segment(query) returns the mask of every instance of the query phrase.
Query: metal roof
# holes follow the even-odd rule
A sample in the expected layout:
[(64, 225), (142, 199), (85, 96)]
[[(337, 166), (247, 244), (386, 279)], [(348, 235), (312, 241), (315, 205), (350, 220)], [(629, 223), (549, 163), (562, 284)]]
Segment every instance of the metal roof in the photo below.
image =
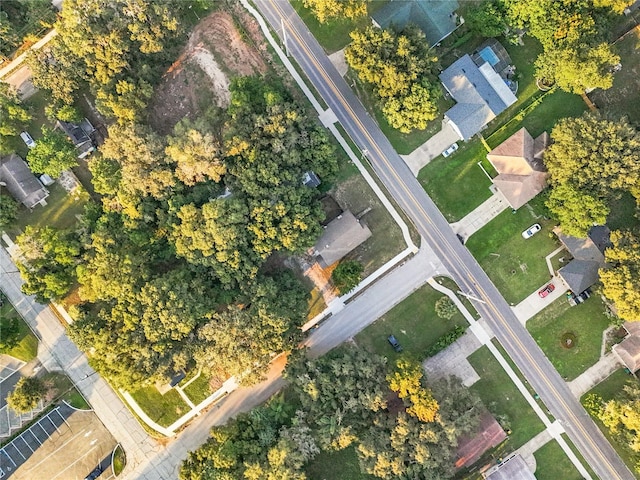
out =
[(23, 204), (28, 208), (32, 208), (45, 199), (49, 193), (31, 171), (26, 163), (15, 153), (0, 160), (0, 181), (5, 183), (6, 188), (15, 199)]

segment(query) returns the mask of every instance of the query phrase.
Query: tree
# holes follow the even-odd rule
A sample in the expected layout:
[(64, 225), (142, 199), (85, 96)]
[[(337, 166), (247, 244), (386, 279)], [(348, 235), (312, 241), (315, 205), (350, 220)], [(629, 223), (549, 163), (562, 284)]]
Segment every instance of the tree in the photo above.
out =
[(75, 270), (80, 256), (80, 245), (71, 231), (59, 230), (49, 227), (38, 227), (27, 226), (24, 233), (17, 237), (16, 242), (20, 249), (22, 255), (18, 268), (24, 281), (22, 288), (23, 292), (30, 295), (35, 295), (39, 302), (47, 302), (52, 299), (59, 299), (68, 293), (76, 280), (76, 274)]
[(501, 2), (493, 0), (485, 0), (483, 2), (470, 6), (465, 18), (470, 28), (486, 38), (497, 37), (503, 35), (508, 28), (506, 22), (504, 8)]
[(629, 383), (624, 388), (623, 394), (618, 398), (609, 401), (605, 403), (600, 412), (599, 417), (606, 427), (608, 427), (612, 434), (620, 437), (628, 446), (633, 452), (640, 452), (640, 389), (637, 385)]
[(13, 222), (17, 217), (19, 205), (13, 198), (7, 195), (2, 194), (0, 197), (0, 228), (5, 227)]
[(302, 0), (305, 7), (310, 9), (319, 22), (323, 24), (335, 20), (348, 19), (352, 20), (367, 15), (367, 4), (369, 0)]
[(342, 261), (333, 271), (331, 277), (334, 284), (341, 294), (347, 293), (355, 288), (360, 283), (364, 267), (359, 261)]
[(585, 238), (592, 226), (597, 225), (604, 225), (610, 210), (606, 203), (601, 199), (587, 193), (569, 184), (562, 184), (553, 187), (545, 204), (558, 220), (562, 228), (563, 233), (579, 238)]
[(363, 30), (357, 30), (351, 33), (352, 42), (345, 51), (345, 57), (349, 65), (357, 74), (359, 79), (373, 90), (389, 123), (403, 133), (407, 133), (416, 128), (424, 129), (429, 121), (433, 120), (437, 115), (437, 101), (442, 92), (436, 79), (437, 60), (429, 50), (423, 33), (416, 27), (408, 27), (401, 34), (391, 30), (384, 30), (368, 27)]
[(43, 399), (47, 392), (47, 388), (43, 381), (36, 377), (22, 377), (17, 382), (13, 391), (6, 397), (7, 405), (15, 411), (19, 413), (25, 413), (35, 409), (39, 401)]
[(600, 279), (603, 285), (602, 293), (615, 304), (617, 315), (627, 321), (638, 321), (640, 317), (640, 234), (636, 231), (612, 231), (611, 236), (612, 247), (605, 251), (605, 257), (609, 268), (600, 269)]
[(458, 313), (458, 309), (454, 302), (447, 296), (443, 296), (435, 302), (435, 311), (437, 316), (444, 319), (450, 319)]
[(78, 165), (77, 160), (77, 152), (72, 142), (62, 133), (43, 126), (42, 131), (43, 135), (29, 151), (27, 156), (27, 160), (32, 171), (49, 175), (53, 178), (58, 178), (65, 171)]
[(7, 142), (9, 138), (17, 135), (31, 119), (31, 115), (23, 106), (15, 90), (8, 84), (4, 82), (0, 82), (0, 153), (9, 153), (11, 150)]
[(433, 396), (431, 392), (422, 385), (423, 372), (420, 364), (407, 358), (401, 358), (396, 361), (396, 367), (395, 371), (387, 376), (390, 389), (398, 394), (399, 398), (403, 399), (408, 408), (405, 410), (408, 414), (417, 418), (422, 422), (432, 422), (436, 419), (439, 409), (438, 403)]
[(88, 162), (88, 167), (92, 175), (91, 181), (95, 191), (104, 195), (116, 195), (120, 186), (122, 178), (120, 164), (114, 160), (105, 158), (99, 153)]
[[(0, 329), (2, 333), (0, 337), (0, 352), (6, 352), (16, 346), (20, 340), (20, 324), (18, 318), (7, 316), (0, 317)], [(0, 299), (4, 300), (3, 296), (0, 296)]]

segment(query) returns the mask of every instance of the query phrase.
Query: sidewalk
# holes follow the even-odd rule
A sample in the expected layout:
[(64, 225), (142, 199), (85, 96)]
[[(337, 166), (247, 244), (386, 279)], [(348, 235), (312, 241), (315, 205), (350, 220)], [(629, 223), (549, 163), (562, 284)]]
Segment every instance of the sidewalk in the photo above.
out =
[(509, 206), (500, 193), (494, 193), (491, 197), (459, 221), (451, 224), (451, 229), (465, 241), (472, 235), (509, 207)]

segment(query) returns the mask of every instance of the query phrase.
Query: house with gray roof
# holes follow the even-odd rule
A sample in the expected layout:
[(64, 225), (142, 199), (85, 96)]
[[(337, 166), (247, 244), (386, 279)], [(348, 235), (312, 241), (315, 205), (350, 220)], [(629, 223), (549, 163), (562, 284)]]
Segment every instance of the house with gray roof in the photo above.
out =
[(89, 121), (85, 118), (80, 125), (70, 122), (59, 120), (56, 121), (55, 129), (63, 131), (72, 142), (78, 151), (78, 158), (83, 159), (94, 151), (95, 151), (95, 147), (89, 135), (94, 130)]
[(415, 24), (425, 35), (430, 46), (436, 45), (450, 34), (459, 26), (458, 17), (454, 12), (460, 7), (456, 0), (392, 0), (372, 15), (372, 21), (377, 27), (386, 29), (392, 27), (403, 29), (409, 23)]
[(482, 56), (478, 57), (479, 66), (468, 54), (459, 59), (441, 73), (439, 77), (445, 89), (457, 103), (445, 113), (445, 122), (449, 123), (462, 140), (468, 140), (483, 129), (487, 124), (508, 107), (518, 100), (503, 78), (495, 71), (490, 62), (486, 61)]
[[(558, 275), (574, 294), (578, 295), (597, 282), (599, 278), (599, 269), (606, 267), (604, 251), (610, 244), (608, 239), (610, 231), (606, 226), (595, 226), (590, 231), (586, 238), (578, 238), (562, 234), (561, 229), (557, 227), (553, 230), (561, 242), (574, 258), (565, 266), (558, 270)], [(597, 244), (592, 238), (592, 234), (594, 238), (599, 239)]]
[(26, 162), (20, 157), (14, 153), (6, 157), (0, 158), (0, 185), (8, 190), (14, 199), (30, 209), (34, 208), (37, 204), (46, 205), (45, 199), (49, 196), (49, 192), (30, 170)]
[(330, 266), (341, 259), (358, 246), (367, 240), (372, 235), (369, 229), (366, 225), (362, 225), (350, 211), (345, 211), (326, 226), (322, 235), (316, 243), (314, 248), (315, 254), (324, 266)]

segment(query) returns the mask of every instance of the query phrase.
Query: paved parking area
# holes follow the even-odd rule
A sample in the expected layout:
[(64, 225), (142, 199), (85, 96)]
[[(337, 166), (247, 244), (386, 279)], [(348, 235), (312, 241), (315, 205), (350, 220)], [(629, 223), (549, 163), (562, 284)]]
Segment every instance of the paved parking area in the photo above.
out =
[(61, 480), (83, 478), (100, 463), (108, 471), (100, 477), (100, 480), (110, 478), (110, 466), (111, 453), (117, 443), (92, 411), (78, 411), (63, 403), (51, 411), (14, 439), (0, 450), (0, 479), (29, 480), (36, 479)]

